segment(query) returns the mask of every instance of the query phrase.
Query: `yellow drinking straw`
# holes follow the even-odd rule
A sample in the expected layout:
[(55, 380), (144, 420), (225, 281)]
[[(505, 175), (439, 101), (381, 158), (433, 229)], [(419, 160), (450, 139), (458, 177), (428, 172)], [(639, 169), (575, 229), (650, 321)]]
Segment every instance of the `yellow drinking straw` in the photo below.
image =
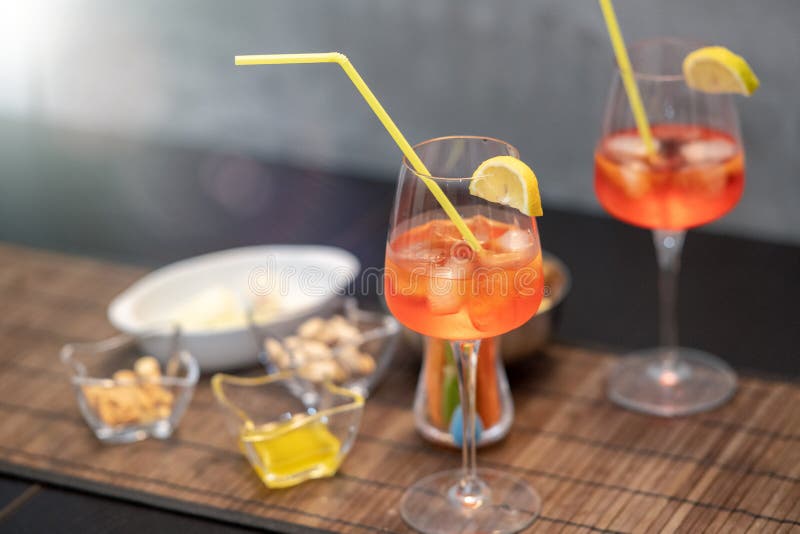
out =
[(649, 155), (655, 154), (656, 149), (650, 127), (641, 99), (638, 87), (635, 80), (629, 58), (611, 0), (599, 0), (600, 6), (603, 13), (620, 72), (639, 134), (645, 145), (646, 150)]
[(471, 248), (477, 252), (481, 250), (481, 245), (444, 193), (435, 181), (429, 178), (430, 173), (416, 153), (346, 56), (337, 52), (322, 53), (250, 55), (235, 56), (235, 65), (295, 64), (322, 63), (335, 63), (340, 65), (370, 107), (433, 195)]

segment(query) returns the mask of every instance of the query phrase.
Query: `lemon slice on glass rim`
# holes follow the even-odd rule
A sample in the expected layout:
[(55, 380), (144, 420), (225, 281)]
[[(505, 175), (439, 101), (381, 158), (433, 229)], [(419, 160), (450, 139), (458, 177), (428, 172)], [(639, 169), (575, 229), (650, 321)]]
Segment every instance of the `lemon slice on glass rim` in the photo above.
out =
[(511, 156), (497, 156), (487, 160), (480, 164), (473, 174), (469, 187), (470, 194), (491, 202), (499, 203), (517, 209), (528, 216), (543, 216), (542, 206), (537, 179), (532, 169), (522, 161)]
[(753, 94), (760, 84), (759, 80), (745, 59), (724, 47), (718, 46), (711, 46), (694, 50), (685, 57), (682, 68), (687, 85), (693, 89), (708, 93), (734, 93), (749, 96)]

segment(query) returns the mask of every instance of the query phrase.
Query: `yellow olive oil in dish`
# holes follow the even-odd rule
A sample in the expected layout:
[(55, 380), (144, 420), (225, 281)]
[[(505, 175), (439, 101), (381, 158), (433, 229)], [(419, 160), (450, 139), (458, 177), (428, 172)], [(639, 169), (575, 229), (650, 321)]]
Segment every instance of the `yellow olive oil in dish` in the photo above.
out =
[[(340, 440), (330, 432), (324, 423), (317, 421), (299, 425), (295, 419), (272, 425), (267, 425), (251, 430), (243, 430), (239, 440), (240, 446), (245, 455), (249, 457), (254, 468), (264, 483), (271, 488), (283, 488), (292, 486), (311, 478), (319, 478), (333, 475), (340, 465)], [(297, 426), (287, 431), (286, 426)]]

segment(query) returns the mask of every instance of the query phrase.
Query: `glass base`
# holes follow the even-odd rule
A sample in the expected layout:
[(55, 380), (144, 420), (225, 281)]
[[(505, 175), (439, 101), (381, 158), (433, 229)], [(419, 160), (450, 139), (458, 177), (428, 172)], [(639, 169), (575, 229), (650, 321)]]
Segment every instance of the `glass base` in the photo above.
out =
[(401, 513), (404, 520), (413, 528), (425, 534), (487, 533), (508, 534), (520, 531), (530, 525), (540, 513), (541, 503), (539, 496), (526, 482), (512, 475), (492, 469), (477, 469), (479, 493), (461, 498), (460, 483), (463, 471), (457, 469), (436, 473), (424, 478), (408, 489), (403, 496), (401, 503)]
[[(737, 381), (736, 373), (722, 360), (708, 353), (688, 348), (678, 347), (673, 349), (657, 348), (636, 352), (626, 356), (612, 370), (608, 384), (608, 395), (611, 400), (624, 408), (652, 415), (671, 417), (687, 415), (713, 409), (730, 399), (735, 392)], [(674, 365), (669, 367), (663, 365), (666, 357), (674, 358)]]

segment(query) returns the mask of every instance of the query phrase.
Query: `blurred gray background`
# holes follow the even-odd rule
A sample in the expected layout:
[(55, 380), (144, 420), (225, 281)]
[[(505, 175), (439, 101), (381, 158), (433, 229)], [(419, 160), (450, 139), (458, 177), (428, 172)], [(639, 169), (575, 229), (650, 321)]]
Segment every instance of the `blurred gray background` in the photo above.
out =
[[(52, 126), (68, 138), (70, 132), (91, 132), (118, 139), (227, 152), (309, 168), (357, 173), (380, 180), (394, 180), (400, 159), (399, 152), (337, 66), (233, 67), (234, 54), (340, 50), (347, 54), (412, 143), (436, 136), (458, 133), (495, 136), (515, 144), (539, 176), (545, 204), (600, 213), (592, 188), (592, 156), (613, 64), (611, 50), (596, 0), (241, 0), (194, 0), (109, 2), (101, 0), (0, 0), (0, 140), (14, 138), (0, 154), (3, 202), (34, 211), (33, 198), (17, 192), (36, 185), (14, 183), (9, 171), (24, 144), (18, 134), (29, 124)], [(800, 29), (800, 3), (796, 0), (615, 0), (626, 41), (662, 35), (693, 37), (729, 47), (747, 58), (762, 80), (762, 88), (753, 98), (739, 100), (747, 159), (747, 186), (742, 202), (732, 214), (711, 226), (711, 230), (800, 244)], [(139, 173), (169, 181), (170, 166), (125, 152), (125, 171), (114, 176), (135, 199)], [(85, 155), (92, 146), (68, 147)]]

